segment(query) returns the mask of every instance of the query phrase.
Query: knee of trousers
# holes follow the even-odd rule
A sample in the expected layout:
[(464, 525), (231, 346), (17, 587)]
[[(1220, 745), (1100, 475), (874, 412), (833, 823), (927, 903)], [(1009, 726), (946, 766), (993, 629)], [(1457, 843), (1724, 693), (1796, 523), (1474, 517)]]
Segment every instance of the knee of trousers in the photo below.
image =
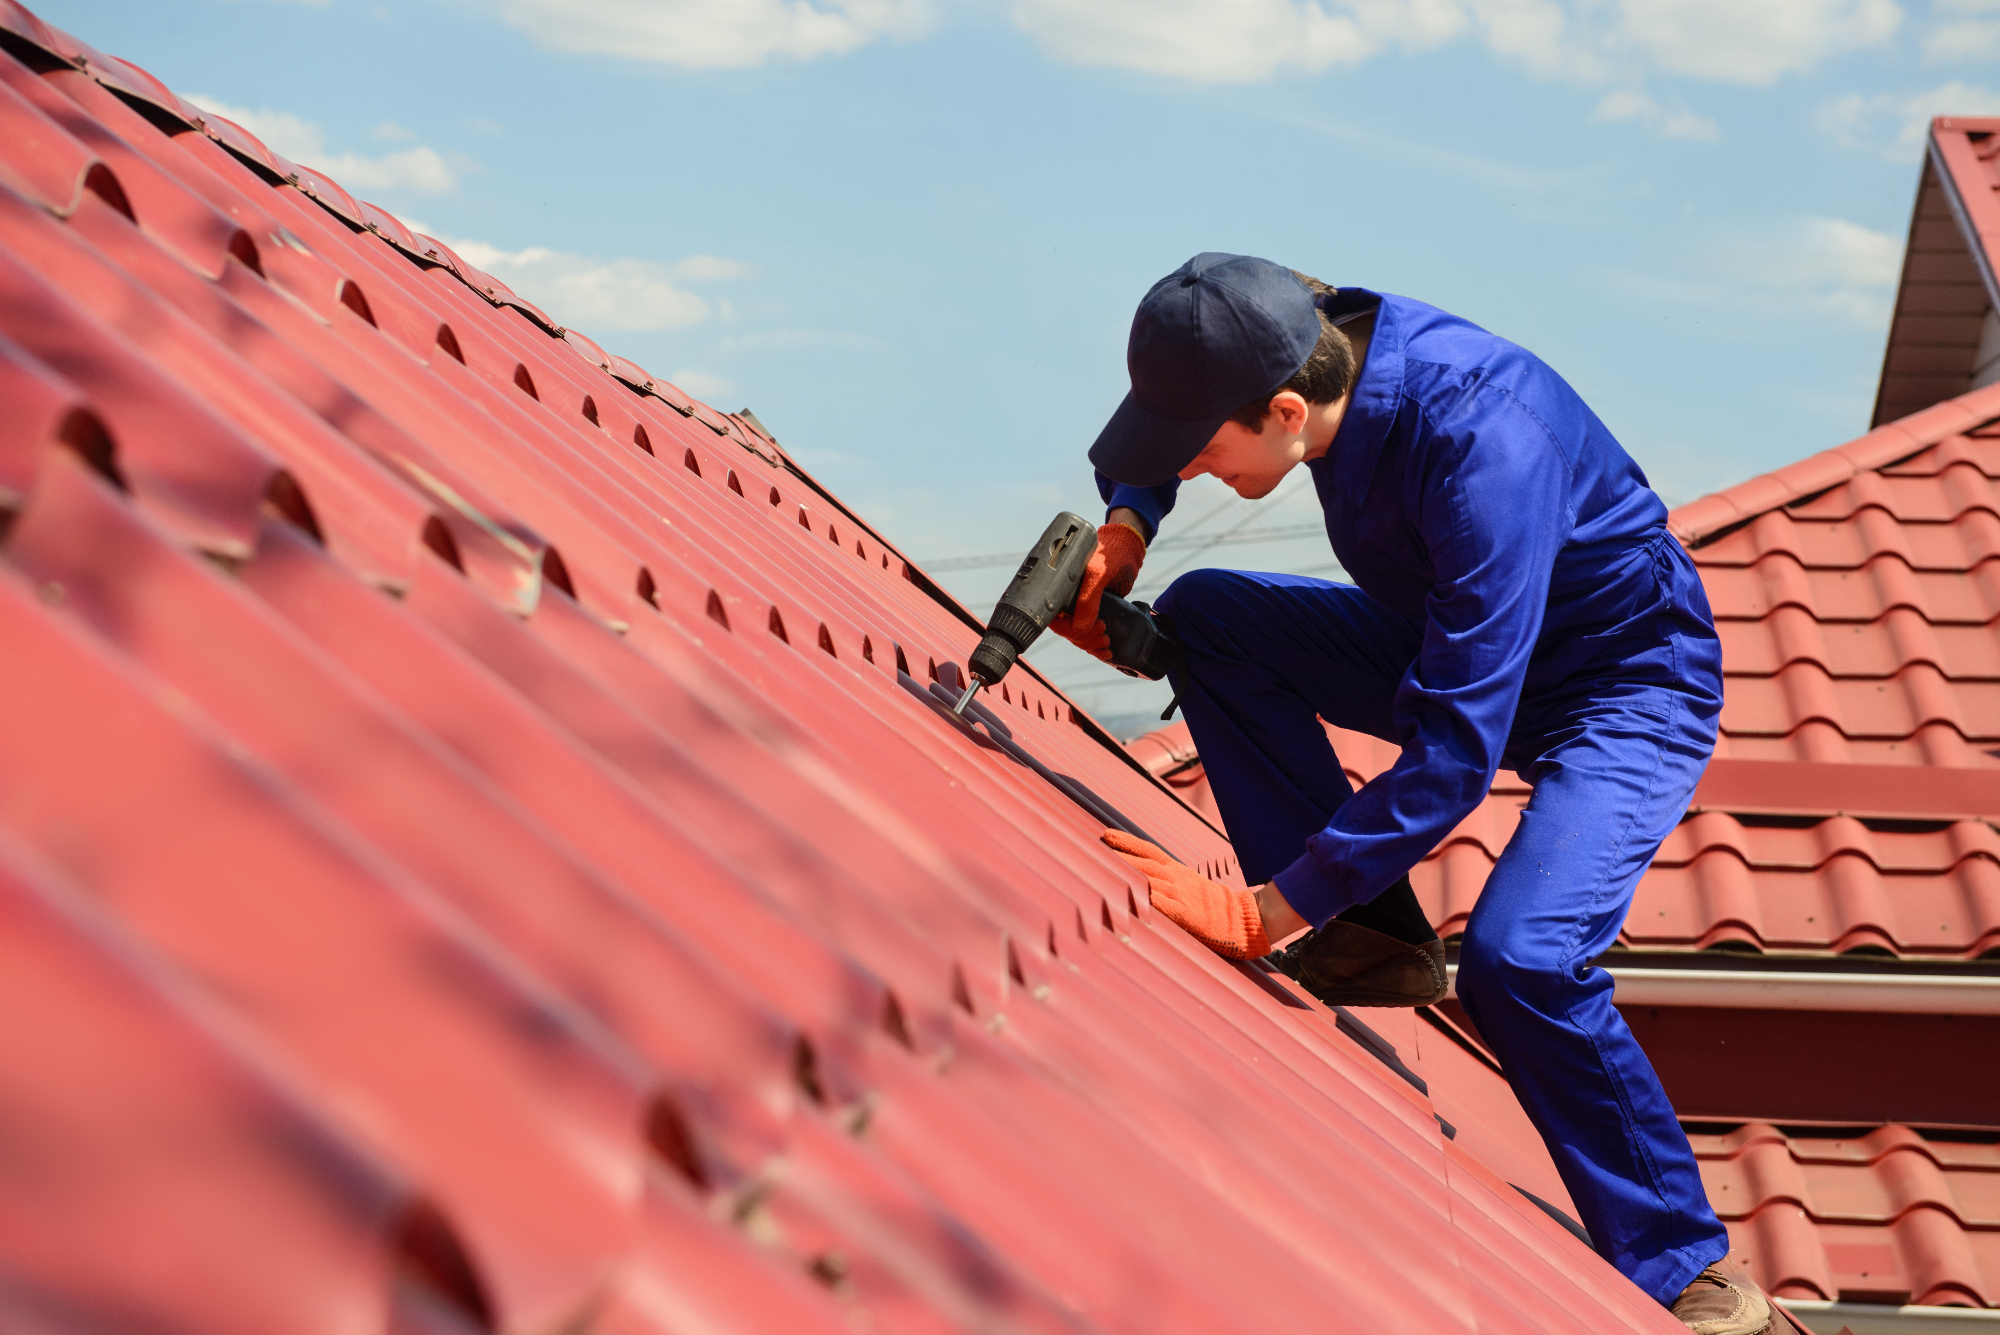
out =
[(1239, 572), (1206, 568), (1189, 571), (1178, 576), (1158, 598), (1156, 608), (1168, 617), (1176, 639), (1184, 645), (1226, 655), (1232, 653), (1228, 635), (1217, 633), (1237, 618), (1229, 615), (1242, 607), (1253, 586)]
[(1456, 993), (1469, 1009), (1496, 1019), (1507, 1013), (1532, 1012), (1548, 1016), (1563, 1014), (1574, 997), (1578, 981), (1569, 976), (1554, 944), (1540, 950), (1533, 941), (1511, 939), (1503, 932), (1494, 939), (1483, 939), (1476, 933), (1468, 933), (1461, 946), (1455, 982)]

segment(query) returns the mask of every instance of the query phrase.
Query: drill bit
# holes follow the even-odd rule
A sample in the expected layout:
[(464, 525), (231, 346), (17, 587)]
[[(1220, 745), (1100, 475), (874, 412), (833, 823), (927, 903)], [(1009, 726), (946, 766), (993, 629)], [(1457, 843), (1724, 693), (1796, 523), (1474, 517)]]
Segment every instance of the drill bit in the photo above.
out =
[(952, 710), (954, 715), (962, 718), (967, 708), (980, 688), (984, 683), (978, 676), (970, 676), (968, 684)]

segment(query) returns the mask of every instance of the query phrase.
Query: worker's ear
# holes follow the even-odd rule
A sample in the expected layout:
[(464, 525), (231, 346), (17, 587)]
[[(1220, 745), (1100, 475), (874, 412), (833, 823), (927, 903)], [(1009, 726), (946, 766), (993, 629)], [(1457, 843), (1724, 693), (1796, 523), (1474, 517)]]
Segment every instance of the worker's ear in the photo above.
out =
[(1270, 416), (1267, 420), (1267, 425), (1276, 425), (1285, 436), (1296, 435), (1304, 431), (1308, 417), (1308, 404), (1298, 392), (1283, 389), (1270, 400)]

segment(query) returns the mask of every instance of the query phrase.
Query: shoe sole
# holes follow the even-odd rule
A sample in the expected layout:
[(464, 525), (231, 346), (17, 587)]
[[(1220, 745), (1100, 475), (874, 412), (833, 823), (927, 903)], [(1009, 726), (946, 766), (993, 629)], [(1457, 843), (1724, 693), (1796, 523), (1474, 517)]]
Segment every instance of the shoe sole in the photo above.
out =
[(1446, 998), (1448, 991), (1439, 991), (1419, 998), (1405, 993), (1361, 991), (1339, 992), (1313, 992), (1308, 989), (1309, 995), (1327, 1005), (1388, 1008), (1416, 1008), (1438, 1004)]

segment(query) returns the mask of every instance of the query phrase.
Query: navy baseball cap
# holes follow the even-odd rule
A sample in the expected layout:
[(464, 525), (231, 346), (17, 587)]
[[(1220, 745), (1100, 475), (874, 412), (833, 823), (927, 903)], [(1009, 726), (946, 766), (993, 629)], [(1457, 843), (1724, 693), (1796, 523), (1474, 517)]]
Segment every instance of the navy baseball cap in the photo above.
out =
[(1274, 393), (1303, 368), (1320, 338), (1321, 324), (1312, 294), (1291, 270), (1264, 259), (1218, 252), (1201, 253), (1153, 286), (1137, 308), (1126, 354), (1132, 387), (1088, 452), (1093, 466), (1116, 481), (1135, 486), (1156, 486), (1174, 477), (1194, 459), (1234, 411), (1261, 395)]

